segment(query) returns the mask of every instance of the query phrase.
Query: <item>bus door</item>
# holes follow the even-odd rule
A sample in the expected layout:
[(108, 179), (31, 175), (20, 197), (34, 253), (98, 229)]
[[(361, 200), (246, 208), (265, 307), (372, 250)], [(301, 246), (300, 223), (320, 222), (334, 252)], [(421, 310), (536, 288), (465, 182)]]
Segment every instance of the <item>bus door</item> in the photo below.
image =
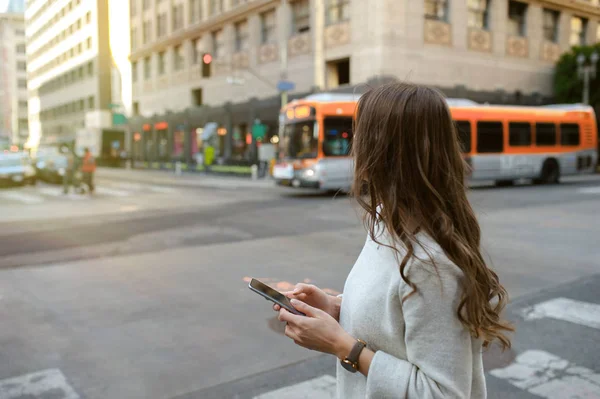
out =
[(512, 155), (508, 155), (504, 157), (504, 162), (503, 169), (504, 173), (510, 175), (506, 177), (520, 178), (531, 177), (534, 172), (534, 156), (532, 152), (532, 127), (530, 122), (508, 122), (508, 142)]

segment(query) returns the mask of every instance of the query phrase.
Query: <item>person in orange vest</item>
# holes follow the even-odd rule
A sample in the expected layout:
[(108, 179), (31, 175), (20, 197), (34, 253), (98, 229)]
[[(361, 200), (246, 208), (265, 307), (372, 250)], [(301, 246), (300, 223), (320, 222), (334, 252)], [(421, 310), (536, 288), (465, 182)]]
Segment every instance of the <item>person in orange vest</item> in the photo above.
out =
[(94, 173), (96, 169), (96, 163), (95, 159), (90, 150), (86, 146), (82, 162), (81, 170), (83, 174), (83, 179), (84, 183), (88, 186), (90, 193), (93, 193), (95, 188), (93, 181)]

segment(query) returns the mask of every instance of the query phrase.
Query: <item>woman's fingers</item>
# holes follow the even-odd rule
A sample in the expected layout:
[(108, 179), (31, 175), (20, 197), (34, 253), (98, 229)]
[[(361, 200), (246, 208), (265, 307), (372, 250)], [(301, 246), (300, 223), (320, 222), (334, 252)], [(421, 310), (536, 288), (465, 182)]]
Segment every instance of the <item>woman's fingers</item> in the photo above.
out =
[(273, 310), (279, 312), (279, 311), (281, 308), (278, 304), (274, 304), (273, 306)]
[(316, 286), (312, 285), (313, 284), (298, 283), (295, 287), (295, 289), (291, 292), (297, 295), (302, 293), (306, 294), (310, 294), (314, 292), (316, 290)]

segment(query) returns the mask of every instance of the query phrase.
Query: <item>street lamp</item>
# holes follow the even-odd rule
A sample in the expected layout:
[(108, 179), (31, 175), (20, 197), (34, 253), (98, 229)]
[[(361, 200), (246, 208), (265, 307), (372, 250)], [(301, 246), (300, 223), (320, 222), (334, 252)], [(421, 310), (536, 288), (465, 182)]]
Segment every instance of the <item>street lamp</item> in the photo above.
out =
[(587, 57), (581, 53), (578, 55), (576, 60), (578, 65), (578, 76), (582, 79), (584, 84), (583, 93), (583, 103), (589, 106), (590, 79), (596, 79), (596, 65), (600, 59), (600, 55), (595, 51), (590, 55), (590, 61), (591, 62), (587, 63)]

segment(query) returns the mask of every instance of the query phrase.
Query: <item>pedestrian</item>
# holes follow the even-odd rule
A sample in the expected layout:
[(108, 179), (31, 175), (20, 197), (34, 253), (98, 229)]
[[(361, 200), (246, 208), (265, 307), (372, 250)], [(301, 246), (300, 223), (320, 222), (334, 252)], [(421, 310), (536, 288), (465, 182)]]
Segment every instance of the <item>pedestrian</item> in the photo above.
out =
[(343, 398), (486, 398), (486, 387), (481, 350), (496, 340), (503, 349), (511, 346), (507, 334), (513, 328), (499, 317), (507, 301), (507, 293), (496, 274), (487, 267), (480, 249), (480, 227), (467, 198), (464, 181), (466, 165), (462, 157), (457, 133), (444, 97), (435, 89), (404, 83), (392, 83), (370, 90), (358, 102), (352, 151), (354, 162), (354, 196), (364, 210), (364, 220), (368, 233), (364, 246), (346, 281), (342, 296), (333, 296), (312, 285), (300, 284), (284, 294), (292, 299), (292, 305), (308, 317), (294, 315), (276, 305), (280, 320), (286, 322), (285, 334), (300, 346), (335, 355), (340, 359), (337, 368), (337, 396)]
[(68, 194), (70, 190), (70, 186), (74, 185), (75, 175), (78, 167), (77, 162), (77, 158), (72, 151), (68, 151), (64, 154), (67, 159), (67, 165), (63, 177), (63, 193)]
[(94, 192), (95, 188), (94, 183), (94, 173), (96, 169), (96, 163), (95, 159), (88, 147), (84, 148), (84, 155), (82, 161), (82, 166), (81, 168), (83, 176), (83, 181), (88, 187), (90, 194)]

